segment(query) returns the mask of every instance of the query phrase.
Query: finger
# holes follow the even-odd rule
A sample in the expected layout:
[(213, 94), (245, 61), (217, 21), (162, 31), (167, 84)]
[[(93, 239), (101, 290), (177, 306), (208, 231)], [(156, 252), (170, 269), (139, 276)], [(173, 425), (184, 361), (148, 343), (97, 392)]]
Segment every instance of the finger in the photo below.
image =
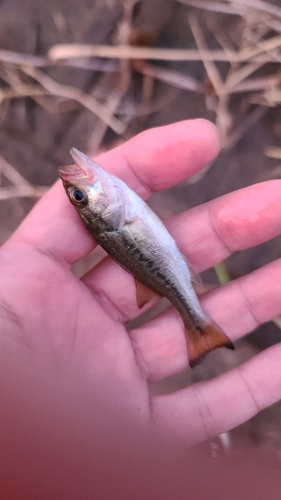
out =
[[(215, 157), (219, 150), (219, 143), (217, 131), (212, 124), (204, 120), (191, 120), (150, 130), (142, 133), (121, 146), (97, 158), (104, 168), (120, 176), (133, 189), (146, 199), (152, 191), (166, 188), (179, 182), (198, 171)], [(41, 250), (64, 262), (72, 264), (88, 253), (95, 245), (94, 241), (85, 230), (75, 210), (68, 201), (60, 183), (55, 185), (50, 191), (38, 204), (16, 233), (11, 241), (22, 241), (36, 246)]]
[[(281, 208), (281, 181), (277, 180), (254, 185), (226, 195), (174, 217), (166, 222), (167, 227), (175, 239), (181, 251), (192, 263), (197, 271), (201, 271), (223, 260), (234, 251), (241, 250), (266, 241), (280, 234), (281, 230), (280, 214)], [(136, 317), (140, 312), (137, 305), (134, 279), (107, 258), (85, 276), (84, 280), (88, 287), (98, 295), (108, 313), (118, 320), (127, 321)], [(151, 307), (150, 303), (146, 308)]]
[[(226, 284), (222, 287), (215, 288), (201, 297), (201, 303), (203, 308), (207, 313), (222, 329), (232, 341), (234, 341), (252, 330), (262, 323), (268, 321), (281, 312), (281, 258), (245, 276)], [(188, 362), (183, 325), (178, 314), (171, 308), (163, 315), (147, 323), (143, 327), (134, 329), (130, 332), (139, 366), (145, 376), (152, 381), (160, 380), (185, 368)]]
[(212, 312), (213, 317), (234, 341), (254, 329), (261, 324), (270, 320), (281, 312), (281, 259), (279, 259), (247, 275), (226, 284), (225, 286), (214, 289), (207, 293), (202, 299), (202, 304), (207, 313)]
[(152, 192), (159, 191), (170, 187), (193, 175), (215, 158), (219, 154), (220, 146), (218, 132), (215, 126), (206, 120), (197, 119), (195, 120), (188, 120), (165, 126), (145, 131), (113, 150), (101, 155), (97, 159), (106, 169), (121, 178), (144, 199), (148, 198)]
[[(280, 362), (281, 350), (281, 345), (279, 344), (259, 354), (239, 367), (225, 374), (206, 382), (201, 382), (187, 388), (168, 395), (152, 397), (150, 406), (154, 422), (159, 432), (163, 431), (166, 434), (172, 420), (176, 425), (179, 440), (186, 440), (187, 444), (192, 445), (211, 437), (216, 436), (233, 428), (249, 419), (263, 409), (279, 400), (281, 396), (281, 366)], [(192, 433), (189, 426), (186, 422), (192, 422)], [(173, 440), (177, 437), (173, 435)]]
[(270, 240), (281, 233), (281, 221), (280, 217), (281, 203), (281, 180), (274, 180), (257, 184), (225, 195), (167, 220), (167, 227), (177, 242), (179, 247), (199, 272), (208, 268), (225, 259), (233, 252), (249, 248)]

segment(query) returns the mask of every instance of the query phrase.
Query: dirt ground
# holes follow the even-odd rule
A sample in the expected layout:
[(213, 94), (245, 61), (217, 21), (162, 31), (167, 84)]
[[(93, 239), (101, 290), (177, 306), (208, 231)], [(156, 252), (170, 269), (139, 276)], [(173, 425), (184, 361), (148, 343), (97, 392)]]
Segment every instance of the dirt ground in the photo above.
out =
[[(164, 218), (229, 192), (261, 181), (280, 176), (281, 169), (279, 155), (264, 156), (266, 148), (280, 145), (280, 107), (276, 101), (270, 106), (264, 90), (269, 88), (255, 82), (250, 91), (230, 93), (229, 102), (220, 104), (222, 111), (218, 111), (218, 101), (215, 90), (216, 77), (211, 77), (214, 67), (207, 76), (203, 61), (152, 60), (145, 66), (148, 61), (119, 62), (119, 58), (76, 58), (71, 60), (72, 64), (39, 64), (39, 56), (45, 57), (54, 45), (63, 43), (116, 45), (123, 43), (168, 49), (196, 49), (201, 32), (196, 28), (199, 21), (206, 45), (213, 50), (230, 47), (238, 48), (243, 34), (248, 33), (248, 44), (256, 37), (277, 35), (272, 28), (265, 29), (257, 18), (261, 13), (250, 9), (239, 10), (239, 15), (198, 9), (179, 1), (169, 0), (143, 0), (136, 2), (112, 0), (48, 0), (0, 0), (0, 91), (6, 92), (0, 106), (0, 153), (4, 160), (32, 186), (50, 186), (57, 178), (57, 166), (70, 161), (69, 150), (72, 145), (91, 154), (111, 147), (121, 140), (125, 140), (144, 129), (190, 118), (204, 117), (218, 123), (225, 148), (203, 176), (164, 192), (155, 194), (149, 203)], [(216, 352), (191, 373), (180, 374), (169, 382), (171, 388), (182, 386), (193, 381), (211, 377), (248, 359), (255, 353), (279, 341), (281, 333), (277, 325), (272, 322), (263, 326), (238, 344), (235, 353)], [(0, 189), (0, 244), (5, 241), (33, 206), (37, 197), (35, 193), (25, 197), (21, 195), (22, 181), (13, 182), (13, 177), (5, 174), (0, 162), (2, 174)], [(273, 453), (281, 460), (280, 404), (276, 404), (230, 434), (232, 440), (244, 438), (254, 445)], [(235, 254), (224, 263), (231, 279), (248, 273), (281, 256), (281, 237), (258, 247)], [(111, 112), (110, 126), (86, 106), (77, 89), (96, 100)], [(257, 66), (255, 77), (266, 80), (278, 74), (274, 60), (265, 65)], [(34, 65), (24, 59), (16, 64), (6, 56), (10, 51), (38, 58)], [(216, 67), (223, 80), (229, 68), (228, 62), (216, 62)], [(203, 274), (203, 281), (213, 284), (217, 283), (216, 273), (211, 270)], [(3, 189), (14, 188), (14, 183), (18, 190), (5, 198)], [(266, 12), (267, 19), (276, 21), (277, 17)], [(214, 37), (216, 30), (222, 37)], [(24, 70), (31, 67), (33, 73)], [(116, 130), (122, 125), (122, 132)]]

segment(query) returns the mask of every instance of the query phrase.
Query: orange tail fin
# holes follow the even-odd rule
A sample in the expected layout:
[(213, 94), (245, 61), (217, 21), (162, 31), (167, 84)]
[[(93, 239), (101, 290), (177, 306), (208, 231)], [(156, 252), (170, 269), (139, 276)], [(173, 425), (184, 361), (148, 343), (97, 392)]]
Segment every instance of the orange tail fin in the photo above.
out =
[(229, 338), (223, 333), (217, 325), (213, 324), (206, 324), (200, 325), (195, 325), (191, 328), (186, 329), (187, 350), (188, 350), (189, 363), (191, 368), (198, 364), (206, 354), (217, 348), (222, 346), (226, 347), (230, 349), (234, 349), (233, 345)]

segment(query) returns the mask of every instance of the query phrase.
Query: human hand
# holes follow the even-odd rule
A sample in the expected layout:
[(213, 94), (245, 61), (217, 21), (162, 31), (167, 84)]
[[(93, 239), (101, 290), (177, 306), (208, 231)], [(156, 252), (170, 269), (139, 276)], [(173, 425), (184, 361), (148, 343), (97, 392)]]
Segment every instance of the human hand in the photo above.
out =
[[(1, 324), (0, 355), (2, 390), (9, 372), (24, 379), (20, 366), (36, 367), (36, 375), (43, 371), (49, 374), (50, 385), (64, 379), (73, 380), (83, 375), (92, 390), (93, 405), (87, 400), (89, 414), (96, 410), (98, 394), (102, 394), (108, 405), (143, 427), (191, 445), (228, 430), (248, 419), (263, 408), (279, 399), (281, 395), (281, 345), (268, 349), (240, 367), (210, 381), (202, 382), (168, 395), (153, 397), (149, 395), (148, 381), (160, 380), (187, 367), (188, 361), (182, 322), (173, 308), (129, 333), (124, 325), (139, 314), (133, 278), (107, 257), (80, 280), (72, 272), (72, 266), (95, 247), (95, 242), (85, 229), (59, 182), (47, 193), (0, 251), (1, 288), (0, 293), (0, 320)], [(279, 180), (259, 184), (227, 195), (174, 217), (166, 222), (180, 249), (199, 272), (225, 259), (231, 252), (253, 246), (280, 234), (281, 189)], [(194, 174), (214, 158), (220, 149), (216, 129), (206, 121), (194, 120), (146, 131), (123, 145), (99, 157), (98, 162), (105, 168), (119, 176), (142, 197), (148, 198), (152, 192), (167, 188)], [(204, 309), (233, 341), (279, 313), (281, 291), (280, 262), (276, 261), (244, 277), (204, 294), (202, 301)], [(83, 405), (83, 389), (78, 383), (77, 404)]]

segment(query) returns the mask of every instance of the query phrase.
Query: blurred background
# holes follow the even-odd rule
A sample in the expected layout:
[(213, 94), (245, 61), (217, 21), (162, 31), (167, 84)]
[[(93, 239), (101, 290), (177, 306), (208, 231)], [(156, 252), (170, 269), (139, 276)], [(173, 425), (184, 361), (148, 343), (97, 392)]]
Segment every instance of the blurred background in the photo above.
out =
[[(0, 0), (0, 245), (4, 242), (57, 177), (57, 166), (70, 162), (69, 150), (73, 145), (92, 156), (113, 147), (145, 129), (191, 118), (204, 117), (217, 124), (221, 136), (222, 152), (216, 160), (197, 175), (178, 186), (153, 196), (149, 203), (162, 219), (239, 188), (281, 176), (281, 71), (281, 8), (278, 1), (246, 0), (50, 0)], [(259, 351), (279, 341), (281, 320), (276, 318), (238, 343), (234, 353), (223, 350), (212, 353), (200, 366), (179, 374), (152, 391), (175, 390), (195, 381), (212, 377), (242, 363)], [(281, 460), (281, 404), (276, 404), (242, 426), (210, 444), (213, 455), (231, 449), (232, 444), (241, 439)], [(247, 273), (281, 256), (281, 237), (255, 248), (237, 253), (215, 268), (203, 273), (202, 280), (209, 285), (217, 285)], [(89, 262), (80, 263), (80, 274), (89, 266)]]

